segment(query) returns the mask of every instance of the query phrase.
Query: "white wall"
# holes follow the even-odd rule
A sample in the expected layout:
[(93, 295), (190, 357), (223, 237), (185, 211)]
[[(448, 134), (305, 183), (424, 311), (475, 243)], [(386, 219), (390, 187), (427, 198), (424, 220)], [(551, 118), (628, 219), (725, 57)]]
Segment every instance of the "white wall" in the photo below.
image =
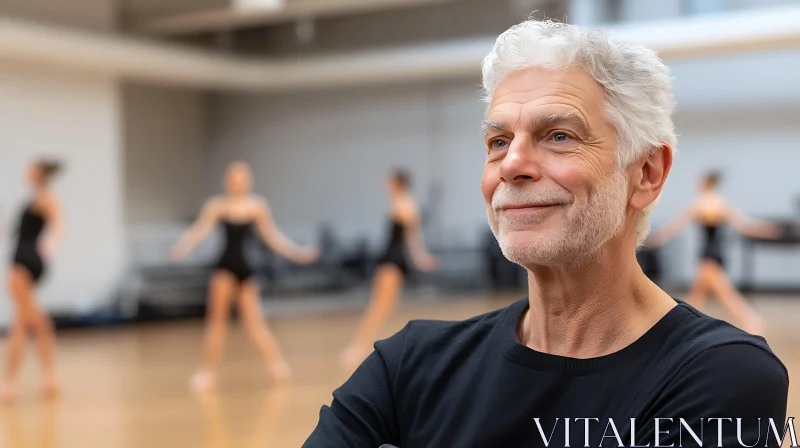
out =
[(766, 107), (790, 107), (800, 104), (800, 90), (795, 87), (797, 78), (796, 74), (800, 67), (800, 49), (786, 49), (786, 50), (681, 60), (670, 63), (676, 100), (680, 110), (707, 110), (711, 108), (719, 110), (738, 110), (747, 115), (749, 110)]
[(622, 10), (622, 18), (626, 21), (644, 21), (658, 19), (667, 19), (676, 18), (681, 15), (681, 4), (683, 0), (674, 0), (644, 1), (636, 0), (634, 1), (628, 0), (624, 2)]
[(199, 212), (206, 195), (205, 187), (208, 176), (208, 139), (206, 97), (203, 92), (166, 87), (135, 84), (124, 84), (122, 94), (125, 189), (125, 220), (127, 225), (159, 224), (191, 219)]
[[(123, 261), (122, 192), (121, 188), (118, 98), (116, 83), (107, 78), (60, 74), (33, 69), (3, 65), (0, 69), (0, 177), (3, 181), (0, 197), (3, 229), (0, 235), (0, 252), (6, 261), (2, 265), (7, 269), (14, 243), (13, 235), (20, 210), (29, 195), (24, 179), (27, 162), (41, 155), (54, 155), (66, 163), (66, 169), (54, 186), (61, 200), (66, 222), (66, 237), (40, 290), (40, 301), (49, 308), (73, 310), (79, 307), (90, 306), (107, 297), (120, 273)], [(8, 320), (10, 307), (4, 282), (0, 292), (0, 323)]]
[(440, 154), (438, 166), (443, 174), (440, 178), (442, 183), (441, 211), (438, 222), (441, 222), (440, 233), (436, 235), (446, 246), (467, 247), (479, 244), (485, 232), (489, 231), (484, 200), (481, 191), (481, 179), (486, 158), (486, 153), (479, 125), (484, 118), (486, 105), (479, 101), (478, 88), (478, 79), (473, 82), (465, 82), (449, 85), (440, 89), (434, 98), (440, 98), (440, 106), (433, 111), (438, 120), (433, 131), (433, 147)]

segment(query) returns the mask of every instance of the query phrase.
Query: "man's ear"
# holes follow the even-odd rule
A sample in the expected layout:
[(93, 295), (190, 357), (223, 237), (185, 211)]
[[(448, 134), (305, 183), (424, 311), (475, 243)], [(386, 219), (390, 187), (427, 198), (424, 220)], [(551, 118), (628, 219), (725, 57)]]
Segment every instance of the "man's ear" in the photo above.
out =
[(631, 168), (632, 172), (630, 189), (631, 193), (630, 205), (635, 211), (640, 211), (657, 200), (663, 188), (671, 168), (673, 159), (673, 153), (672, 148), (665, 144), (653, 151), (646, 157), (636, 163)]

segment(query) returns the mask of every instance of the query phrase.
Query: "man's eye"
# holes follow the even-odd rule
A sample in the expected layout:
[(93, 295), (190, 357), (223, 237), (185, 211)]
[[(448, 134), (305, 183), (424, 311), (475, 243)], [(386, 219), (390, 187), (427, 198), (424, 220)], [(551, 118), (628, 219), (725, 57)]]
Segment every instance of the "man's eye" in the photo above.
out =
[(553, 141), (557, 143), (565, 142), (571, 140), (572, 138), (571, 136), (563, 132), (556, 132), (552, 134), (552, 141)]
[(501, 139), (495, 139), (489, 142), (489, 147), (492, 151), (493, 150), (503, 149), (508, 146), (508, 144), (505, 140)]

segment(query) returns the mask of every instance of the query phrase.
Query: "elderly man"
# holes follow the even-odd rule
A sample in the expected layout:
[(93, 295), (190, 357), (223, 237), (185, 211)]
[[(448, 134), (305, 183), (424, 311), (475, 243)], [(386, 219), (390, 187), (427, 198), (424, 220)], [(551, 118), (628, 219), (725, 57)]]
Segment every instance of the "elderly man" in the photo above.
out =
[(322, 408), (319, 423), (305, 447), (377, 447), (386, 444), (408, 447), (760, 446), (776, 446), (784, 436), (788, 372), (763, 339), (706, 316), (670, 296), (646, 278), (636, 262), (635, 251), (649, 230), (648, 217), (668, 177), (676, 141), (671, 115), (673, 106), (668, 70), (651, 50), (605, 37), (602, 32), (551, 22), (527, 21), (502, 34), (482, 67), (488, 109), (484, 130), (487, 159), (481, 184), (491, 227), (506, 257), (528, 269), (529, 296), (506, 308), (462, 322), (415, 321), (387, 340), (377, 342), (373, 353), (343, 386), (335, 391), (333, 403)]

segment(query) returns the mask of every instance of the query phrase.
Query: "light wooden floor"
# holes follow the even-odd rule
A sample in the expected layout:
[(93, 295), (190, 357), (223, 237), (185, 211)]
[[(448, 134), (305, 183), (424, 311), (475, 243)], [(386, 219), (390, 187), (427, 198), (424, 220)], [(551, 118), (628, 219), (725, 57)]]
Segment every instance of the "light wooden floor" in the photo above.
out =
[[(186, 388), (187, 380), (199, 359), (201, 322), (182, 322), (123, 328), (63, 333), (59, 341), (59, 356), (65, 389), (60, 401), (43, 402), (35, 395), (39, 375), (32, 356), (28, 358), (20, 397), (15, 405), (0, 409), (0, 447), (14, 448), (37, 447), (115, 448), (120, 447), (172, 448), (176, 447), (299, 447), (315, 425), (319, 406), (330, 401), (331, 391), (348, 377), (336, 365), (336, 356), (351, 335), (358, 315), (351, 312), (321, 316), (301, 316), (269, 319), (296, 372), (292, 386), (274, 390), (265, 379), (263, 367), (242, 333), (234, 326), (229, 342), (219, 395), (197, 398)], [(756, 307), (766, 315), (770, 324), (769, 343), (788, 366), (796, 385), (800, 380), (800, 353), (794, 348), (800, 337), (800, 328), (795, 323), (800, 315), (800, 297), (794, 299), (756, 298)], [(386, 336), (400, 329), (409, 318), (461, 319), (506, 305), (512, 297), (404, 305), (384, 331)], [(800, 416), (800, 395), (794, 386), (790, 392), (789, 416)], [(708, 313), (723, 316), (714, 307)]]

